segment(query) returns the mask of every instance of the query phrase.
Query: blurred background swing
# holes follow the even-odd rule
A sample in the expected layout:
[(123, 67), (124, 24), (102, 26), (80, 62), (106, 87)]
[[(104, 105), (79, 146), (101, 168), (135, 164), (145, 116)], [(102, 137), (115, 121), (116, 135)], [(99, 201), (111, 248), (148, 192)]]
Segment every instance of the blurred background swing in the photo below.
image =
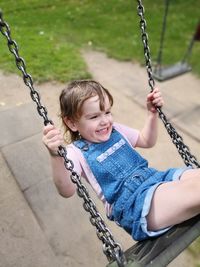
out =
[[(184, 55), (183, 56), (182, 60), (172, 65), (166, 66), (163, 61), (164, 49), (164, 44), (167, 28), (167, 21), (170, 4), (170, 0), (164, 0), (165, 2), (165, 9), (163, 18), (161, 34), (160, 39), (160, 45), (156, 62), (155, 62), (153, 70), (153, 77), (157, 80), (162, 82), (163, 81), (170, 79), (188, 72), (192, 69), (189, 63), (189, 60), (191, 56), (193, 47), (195, 42), (200, 40), (200, 22), (198, 22), (196, 29), (196, 30), (191, 38), (191, 39)], [(173, 28), (173, 25), (168, 26)], [(185, 23), (187, 22), (182, 22)]]
[[(79, 178), (73, 170), (73, 164), (67, 158), (66, 151), (59, 147), (59, 152), (65, 159), (67, 168), (72, 172), (72, 180), (77, 184), (79, 196), (83, 198), (85, 202), (84, 207), (91, 215), (91, 223), (97, 227), (97, 234), (99, 238), (103, 243), (104, 252), (111, 262), (108, 266), (165, 266), (172, 260), (199, 235), (200, 226), (198, 217), (184, 223), (179, 226), (175, 227), (166, 234), (158, 238), (148, 240), (143, 242), (139, 242), (127, 251), (125, 255), (128, 262), (127, 264), (120, 247), (114, 240), (110, 232), (107, 228), (96, 210), (94, 205), (87, 192), (80, 182)], [(43, 117), (45, 124), (52, 123), (48, 118), (46, 108), (41, 105), (39, 96), (33, 87), (32, 77), (26, 72), (26, 67), (23, 59), (19, 56), (18, 49), (16, 42), (12, 40), (8, 25), (3, 20), (2, 15), (1, 14), (0, 25), (1, 32), (7, 39), (10, 52), (14, 54), (17, 67), (22, 73), (25, 84), (30, 88), (33, 101), (37, 104), (38, 113)], [(160, 109), (159, 108), (158, 112), (167, 129), (167, 130), (176, 146), (186, 165), (193, 165), (199, 168), (199, 165), (194, 156), (190, 154), (189, 148), (185, 146), (181, 138), (169, 123)], [(144, 46), (146, 63), (149, 79), (149, 84), (152, 90), (154, 86), (154, 81), (152, 77), (150, 55), (150, 51), (148, 45), (148, 40), (146, 32), (146, 22), (144, 18), (144, 9), (141, 1), (138, 1), (138, 13), (141, 19), (140, 23), (142, 34), (142, 38)]]

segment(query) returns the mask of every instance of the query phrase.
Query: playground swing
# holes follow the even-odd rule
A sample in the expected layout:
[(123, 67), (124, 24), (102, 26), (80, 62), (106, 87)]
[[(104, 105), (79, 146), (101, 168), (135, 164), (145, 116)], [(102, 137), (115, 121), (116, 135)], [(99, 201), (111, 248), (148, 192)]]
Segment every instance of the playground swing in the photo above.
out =
[[(61, 146), (58, 149), (59, 156), (63, 157), (66, 169), (70, 171), (72, 182), (77, 185), (77, 193), (84, 201), (83, 206), (86, 211), (90, 213), (90, 221), (92, 225), (96, 227), (97, 235), (103, 244), (103, 251), (110, 263), (106, 267), (126, 267), (136, 267), (149, 266), (160, 267), (165, 266), (169, 263), (194, 240), (200, 235), (200, 216), (195, 217), (181, 224), (176, 226), (160, 237), (150, 239), (136, 243), (133, 247), (129, 248), (125, 253), (122, 250), (120, 245), (115, 241), (113, 236), (99, 213), (87, 190), (81, 181), (81, 178), (74, 170), (73, 162), (67, 158), (67, 150)], [(3, 19), (2, 13), (0, 11), (0, 32), (6, 37), (9, 50), (14, 55), (17, 68), (22, 72), (24, 82), (27, 87), (29, 87), (32, 100), (36, 103), (38, 113), (43, 119), (45, 125), (54, 123), (48, 118), (47, 109), (41, 104), (40, 97), (37, 91), (34, 89), (32, 77), (26, 71), (26, 66), (22, 57), (20, 57), (17, 43), (11, 38), (11, 34), (9, 26)], [(167, 130), (167, 131), (176, 147), (184, 162), (187, 166), (191, 166), (199, 168), (200, 166), (195, 157), (191, 154), (189, 149), (183, 142), (182, 138), (168, 121), (160, 108), (157, 108), (159, 115)], [(144, 53), (146, 62), (146, 66), (149, 79), (149, 85), (152, 91), (155, 84), (152, 74), (150, 51), (148, 44), (148, 39), (146, 31), (146, 22), (144, 16), (144, 8), (141, 0), (137, 0), (138, 4), (138, 14), (140, 17), (140, 23), (142, 40), (144, 47)]]
[(200, 39), (200, 22), (198, 22), (196, 30), (190, 41), (185, 53), (181, 61), (169, 66), (163, 66), (162, 62), (163, 56), (163, 49), (166, 30), (167, 24), (167, 19), (169, 7), (170, 0), (165, 0), (165, 9), (163, 19), (161, 35), (160, 40), (160, 45), (158, 54), (154, 69), (153, 70), (153, 76), (156, 80), (161, 81), (161, 82), (175, 77), (183, 74), (187, 72), (191, 71), (191, 67), (188, 63), (191, 55), (194, 42)]

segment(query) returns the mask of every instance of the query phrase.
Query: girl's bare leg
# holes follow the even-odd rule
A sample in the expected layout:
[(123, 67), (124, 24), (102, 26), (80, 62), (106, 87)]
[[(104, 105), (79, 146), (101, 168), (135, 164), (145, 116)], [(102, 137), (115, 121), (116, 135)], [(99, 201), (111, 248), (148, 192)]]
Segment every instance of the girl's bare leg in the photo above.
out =
[(195, 216), (200, 213), (200, 169), (189, 169), (183, 173), (180, 180), (176, 181), (168, 182), (161, 185), (155, 191), (151, 206), (150, 211), (147, 217), (148, 229), (154, 231), (173, 225), (177, 224)]

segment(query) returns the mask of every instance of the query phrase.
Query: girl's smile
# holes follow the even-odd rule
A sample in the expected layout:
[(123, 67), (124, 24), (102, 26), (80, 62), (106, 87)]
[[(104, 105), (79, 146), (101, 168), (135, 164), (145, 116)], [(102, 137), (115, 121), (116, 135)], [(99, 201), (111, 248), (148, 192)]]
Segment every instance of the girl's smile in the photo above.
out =
[(102, 111), (100, 108), (99, 97), (96, 95), (84, 101), (82, 108), (82, 112), (81, 116), (79, 120), (74, 122), (73, 125), (73, 129), (72, 127), (70, 128), (74, 131), (78, 131), (83, 138), (91, 142), (104, 142), (108, 140), (112, 131), (113, 119), (111, 112), (111, 106), (108, 98), (106, 94), (105, 97), (104, 108)]

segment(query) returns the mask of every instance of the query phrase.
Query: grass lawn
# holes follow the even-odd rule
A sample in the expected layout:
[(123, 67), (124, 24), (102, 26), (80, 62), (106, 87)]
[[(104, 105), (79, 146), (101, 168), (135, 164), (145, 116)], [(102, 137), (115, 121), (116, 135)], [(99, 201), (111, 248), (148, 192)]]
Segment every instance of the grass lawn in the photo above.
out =
[[(127, 60), (144, 62), (143, 51), (140, 35), (139, 22), (139, 18), (137, 14), (137, 1), (133, 0), (129, 1), (125, 0), (56, 0), (45, 0), (41, 1), (37, 0), (1, 0), (0, 7), (4, 14), (4, 18), (10, 26), (13, 39), (17, 40), (20, 50), (20, 54), (25, 60), (28, 66), (27, 71), (38, 81), (56, 80), (63, 81), (79, 78), (86, 78), (90, 76), (80, 53), (81, 49), (90, 47), (105, 52), (110, 56), (120, 60)], [(163, 64), (169, 64), (174, 63), (182, 59), (187, 47), (194, 32), (199, 18), (200, 1), (194, 0), (178, 0), (170, 2), (167, 28), (163, 54)], [(147, 25), (147, 29), (149, 36), (149, 42), (153, 61), (157, 58), (164, 8), (164, 1), (156, 0), (152, 1), (148, 0), (142, 2), (145, 6)], [(0, 68), (7, 71), (18, 72), (8, 51), (5, 41), (1, 37), (0, 41), (1, 45)], [(191, 64), (194, 72), (200, 76), (200, 63), (199, 59), (200, 49), (200, 43), (196, 41), (191, 58)]]

